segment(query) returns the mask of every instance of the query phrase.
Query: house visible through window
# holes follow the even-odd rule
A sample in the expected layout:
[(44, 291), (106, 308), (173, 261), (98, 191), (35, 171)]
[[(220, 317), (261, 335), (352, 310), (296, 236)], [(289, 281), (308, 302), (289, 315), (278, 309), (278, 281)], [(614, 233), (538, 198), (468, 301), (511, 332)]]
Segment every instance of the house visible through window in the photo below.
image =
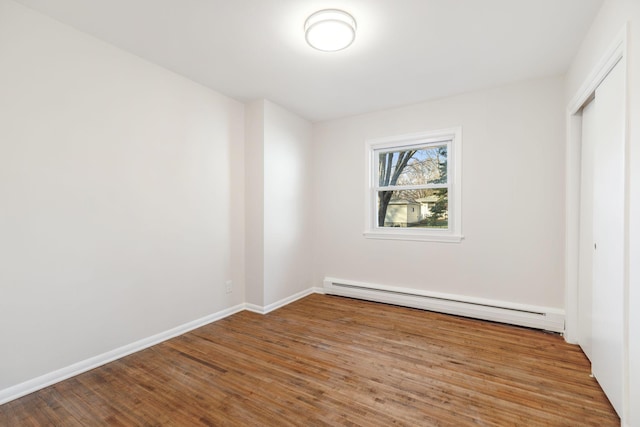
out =
[(458, 128), (446, 130), (366, 142), (369, 162), (367, 217), (368, 228), (365, 232), (366, 237), (400, 239), (443, 241), (460, 241), (460, 168), (461, 130)]

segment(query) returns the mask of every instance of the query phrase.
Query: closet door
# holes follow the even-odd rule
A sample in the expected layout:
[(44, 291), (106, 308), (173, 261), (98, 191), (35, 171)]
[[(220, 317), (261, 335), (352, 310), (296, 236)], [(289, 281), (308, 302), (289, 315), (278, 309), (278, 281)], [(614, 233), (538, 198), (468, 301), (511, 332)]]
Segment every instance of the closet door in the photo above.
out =
[(622, 414), (623, 394), (623, 381), (624, 293), (624, 247), (625, 243), (624, 228), (625, 196), (625, 127), (624, 118), (625, 108), (624, 101), (625, 85), (622, 64), (618, 63), (596, 90), (594, 103), (595, 136), (593, 150), (593, 246), (592, 331), (591, 354), (592, 372), (619, 415)]
[(595, 103), (592, 99), (582, 110), (581, 174), (580, 197), (580, 231), (578, 291), (578, 313), (579, 317), (578, 340), (582, 349), (588, 358), (592, 361), (592, 341), (593, 259), (594, 246), (593, 231), (593, 203), (594, 189), (593, 185), (595, 140), (597, 134), (595, 116)]

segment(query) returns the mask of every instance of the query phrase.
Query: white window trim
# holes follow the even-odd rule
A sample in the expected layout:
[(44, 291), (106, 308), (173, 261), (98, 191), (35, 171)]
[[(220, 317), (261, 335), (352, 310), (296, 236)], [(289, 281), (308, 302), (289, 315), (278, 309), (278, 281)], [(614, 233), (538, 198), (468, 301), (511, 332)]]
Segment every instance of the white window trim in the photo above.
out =
[[(366, 169), (365, 222), (365, 230), (363, 234), (366, 238), (379, 239), (440, 242), (460, 243), (463, 239), (461, 224), (461, 210), (462, 204), (461, 187), (462, 131), (461, 126), (439, 130), (367, 140), (365, 146)], [(449, 195), (449, 226), (447, 230), (415, 228), (378, 227), (377, 222), (377, 198), (375, 180), (378, 160), (375, 154), (376, 150), (390, 148), (394, 150), (443, 141), (448, 141), (448, 155), (450, 159), (448, 163)]]

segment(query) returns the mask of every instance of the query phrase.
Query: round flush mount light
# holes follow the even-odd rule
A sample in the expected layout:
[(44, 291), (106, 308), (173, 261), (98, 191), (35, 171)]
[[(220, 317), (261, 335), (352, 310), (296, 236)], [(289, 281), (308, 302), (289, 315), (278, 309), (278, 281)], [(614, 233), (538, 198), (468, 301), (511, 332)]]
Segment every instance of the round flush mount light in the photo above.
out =
[(304, 27), (306, 40), (309, 45), (318, 50), (329, 52), (338, 51), (344, 49), (352, 44), (355, 38), (356, 30), (356, 21), (349, 13), (336, 9), (325, 9), (314, 13), (307, 18)]

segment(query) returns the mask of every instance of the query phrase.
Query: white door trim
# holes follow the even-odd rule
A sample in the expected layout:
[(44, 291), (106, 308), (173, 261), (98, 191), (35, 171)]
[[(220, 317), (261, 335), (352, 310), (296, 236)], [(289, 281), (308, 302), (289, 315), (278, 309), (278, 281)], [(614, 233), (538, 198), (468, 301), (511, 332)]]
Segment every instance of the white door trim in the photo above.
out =
[[(566, 112), (566, 137), (565, 228), (565, 311), (566, 315), (565, 340), (570, 343), (578, 344), (578, 307), (579, 235), (580, 201), (581, 150), (582, 128), (581, 108), (614, 67), (619, 63), (624, 73), (625, 83), (628, 78), (628, 42), (629, 26), (627, 22), (574, 96), (568, 106)], [(624, 298), (623, 315), (623, 388), (621, 422), (624, 426), (629, 416), (629, 334), (629, 310), (628, 301), (629, 279), (629, 240), (627, 236), (624, 244), (623, 289)], [(625, 154), (629, 149), (629, 138), (627, 130), (629, 120), (628, 95), (625, 92), (625, 134)], [(628, 237), (629, 229), (629, 211), (628, 200), (629, 196), (628, 188), (625, 193), (624, 232)], [(629, 172), (626, 171), (625, 182), (629, 182)]]
[(624, 61), (622, 65), (626, 75), (626, 67), (628, 24), (618, 34), (618, 35), (576, 93), (569, 104), (566, 111), (566, 123), (567, 141), (566, 145), (565, 224), (565, 311), (566, 315), (565, 338), (567, 342), (576, 344), (578, 340), (578, 276), (580, 197), (581, 153), (581, 131), (582, 119), (579, 113), (582, 107), (594, 93), (596, 89), (608, 74), (619, 61)]

